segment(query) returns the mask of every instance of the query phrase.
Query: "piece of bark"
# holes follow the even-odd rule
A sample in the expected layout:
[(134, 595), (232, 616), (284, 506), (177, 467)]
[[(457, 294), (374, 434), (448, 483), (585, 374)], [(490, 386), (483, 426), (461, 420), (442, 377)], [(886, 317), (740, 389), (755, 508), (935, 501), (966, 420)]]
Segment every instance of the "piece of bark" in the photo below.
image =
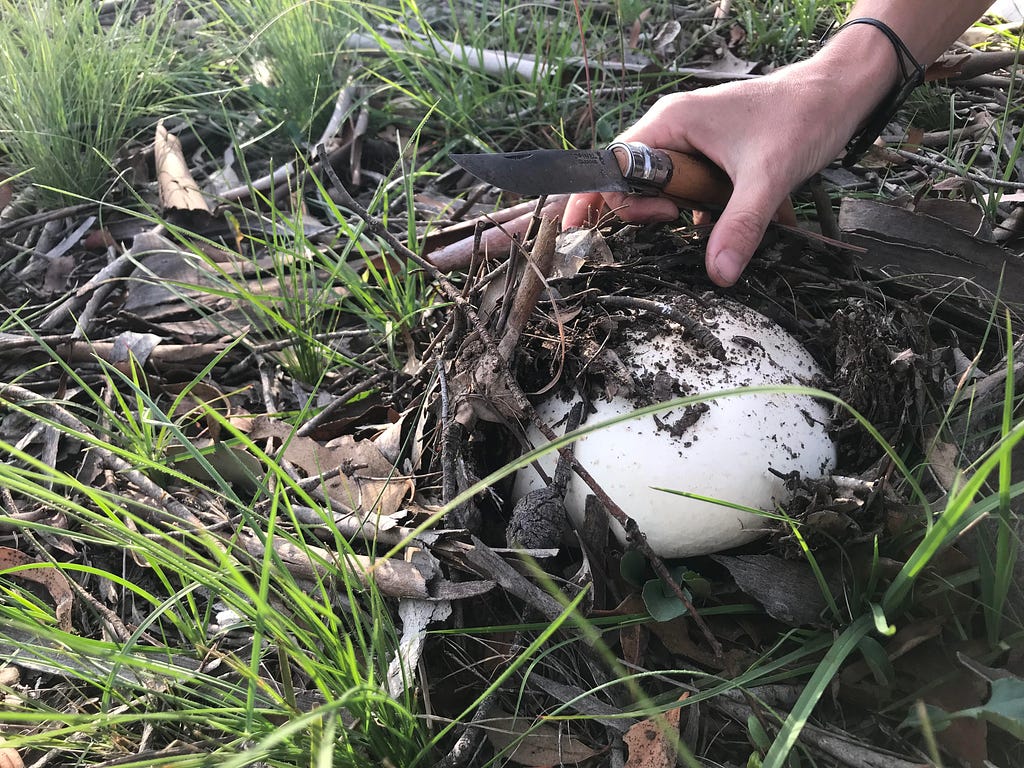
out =
[[(1004, 303), (1024, 309), (1024, 263), (1020, 258), (997, 245), (979, 240), (937, 218), (876, 201), (847, 198), (842, 201), (838, 223), (848, 241), (866, 249), (854, 259), (858, 267), (887, 282), (896, 279), (920, 293), (938, 292), (938, 300), (943, 301), (954, 295), (967, 299), (963, 310), (987, 323), (991, 300), (998, 295)], [(974, 303), (973, 311), (968, 305)]]
[(822, 613), (827, 606), (820, 587), (810, 567), (804, 562), (787, 561), (772, 555), (756, 555), (712, 556), (712, 559), (725, 567), (743, 592), (757, 600), (770, 616), (790, 626), (820, 625)]
[(1009, 69), (1016, 64), (1019, 53), (1015, 50), (985, 51), (973, 50), (968, 52), (948, 54), (943, 56), (926, 69), (926, 82), (945, 80), (964, 80), (974, 78), (1001, 69)]
[(514, 567), (480, 540), (474, 537), (469, 545), (459, 542), (447, 542), (433, 549), (435, 554), (453, 560), (455, 564), (488, 580), (494, 580), (505, 592), (520, 599), (548, 621), (554, 621), (562, 614), (562, 608), (557, 600), (517, 571)]
[(555, 253), (555, 241), (558, 229), (557, 218), (544, 217), (542, 221), (518, 288), (504, 333), (498, 345), (498, 351), (502, 358), (508, 361), (519, 342), (520, 336), (533, 313), (550, 273)]
[[(506, 258), (514, 236), (524, 236), (533, 221), (535, 204), (531, 202), (521, 214), (483, 232), (478, 244), (472, 230), (463, 238), (426, 254), (426, 258), (438, 269), (445, 272), (469, 267), (474, 260), (486, 256), (490, 258)], [(560, 217), (568, 199), (567, 195), (551, 196), (542, 211), (542, 216), (552, 218)]]
[[(429, 599), (436, 599), (431, 588), (438, 579), (431, 557), (417, 562), (376, 558), (354, 554), (333, 553), (326, 549), (310, 545), (297, 546), (283, 537), (273, 537), (272, 547), (283, 564), (297, 578), (317, 580), (329, 577), (332, 571), (322, 563), (338, 562), (338, 567), (345, 567), (365, 585), (372, 581), (381, 593), (390, 597)], [(241, 530), (236, 538), (248, 554), (260, 560), (267, 556), (265, 543), (251, 531)]]

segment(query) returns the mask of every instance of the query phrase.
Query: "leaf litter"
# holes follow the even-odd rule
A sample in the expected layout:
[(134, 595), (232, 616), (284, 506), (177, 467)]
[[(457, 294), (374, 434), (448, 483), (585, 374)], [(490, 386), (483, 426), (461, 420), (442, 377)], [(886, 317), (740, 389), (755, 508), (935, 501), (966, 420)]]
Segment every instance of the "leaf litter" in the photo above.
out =
[[(315, 387), (284, 362), (295, 342), (246, 301), (277, 305), (285, 276), (304, 270), (329, 283), (338, 243), (330, 205), (310, 210), (293, 193), (315, 180), (328, 195), (371, 200), (373, 162), (357, 121), (341, 122), (301, 173), (297, 161), (225, 193), (222, 181), (232, 178), (231, 148), (205, 170), (190, 167), (174, 125), (161, 124), (147, 160), (158, 183), (158, 206), (174, 231), (110, 211), (99, 222), (94, 205), (5, 220), (4, 305), (49, 307), (40, 325), (8, 323), (0, 338), (2, 439), (108, 491), (133, 494), (162, 530), (219, 530), (225, 553), (244, 566), (260, 562), (271, 548), (282, 566), (312, 585), (325, 576), (321, 563), (338, 562), (394, 600), (403, 636), (387, 682), (393, 695), (408, 687), (483, 690), (486, 668), (523, 650), (526, 632), (466, 649), (455, 634), (431, 636), (429, 627), (501, 627), (557, 618), (562, 609), (503, 536), (511, 506), (508, 478), (480, 489), (480, 480), (526, 452), (524, 396), (581, 381), (591, 387), (629, 387), (605, 346), (613, 325), (649, 323), (644, 311), (601, 304), (600, 296), (650, 297), (673, 291), (697, 298), (706, 290), (701, 228), (606, 226), (581, 246), (554, 248), (552, 224), (565, 200), (494, 206), (492, 191), (475, 192), (455, 173), (419, 193), (415, 215), (446, 299), (420, 315), (397, 354), (357, 316), (321, 306), (306, 327), (330, 364)], [(930, 458), (922, 489), (936, 507), (956, 488), (964, 472), (992, 443), (1006, 389), (1005, 339), (992, 315), (1006, 313), (1019, 325), (1022, 306), (1019, 206), (992, 223), (975, 201), (1000, 180), (984, 168), (921, 186), (921, 175), (939, 170), (889, 141), (858, 171), (825, 171), (822, 183), (841, 202), (836, 224), (849, 249), (783, 230), (772, 230), (732, 297), (770, 316), (805, 342), (830, 377), (822, 385), (848, 402), (900, 450)], [(632, 670), (700, 669), (700, 674), (662, 675), (647, 694), (671, 702), (700, 692), (704, 676), (738, 676), (788, 632), (833, 625), (817, 575), (840, 603), (868, 579), (893, 579), (908, 551), (904, 533), (919, 524), (926, 510), (864, 428), (838, 407), (833, 415), (841, 459), (832, 477), (819, 482), (788, 478), (795, 496), (783, 511), (800, 526), (777, 525), (771, 537), (739, 552), (690, 562), (689, 605), (664, 622), (651, 622), (640, 584), (622, 576), (622, 550), (610, 542), (603, 513), (564, 535), (557, 549), (529, 552), (569, 598), (587, 592), (586, 613), (632, 621), (606, 640)], [(910, 765), (921, 758), (915, 732), (879, 726), (878, 711), (899, 724), (903, 699), (942, 680), (920, 699), (936, 721), (951, 720), (937, 736), (946, 751), (969, 764), (1015, 753), (1002, 734), (1020, 738), (1024, 659), (1018, 648), (999, 655), (995, 675), (981, 675), (978, 660), (995, 658), (966, 633), (951, 636), (948, 625), (976, 622), (966, 590), (922, 597), (902, 626), (845, 667), (817, 718), (847, 725), (803, 732), (809, 748), (844, 765)], [(476, 742), (522, 765), (581, 764), (674, 765), (678, 755), (660, 725), (632, 712), (638, 701), (585, 646), (554, 644), (531, 675), (524, 672), (490, 696)], [(171, 471), (157, 478), (103, 448), (92, 451), (101, 470), (87, 471), (80, 440), (103, 437), (101, 426), (74, 416), (90, 404), (84, 384), (103, 392), (123, 385), (140, 376), (176, 428), (155, 458)], [(745, 763), (752, 726), (795, 704), (798, 686), (763, 682), (741, 695), (709, 696), (682, 732), (686, 748), (712, 759)], [(17, 539), (18, 522), (54, 513), (5, 488), (3, 536), (18, 547), (0, 547), (0, 577), (36, 580), (47, 590), (58, 626), (66, 632), (76, 616), (67, 574), (29, 552), (41, 545), (57, 560), (90, 557), (75, 545), (62, 545), (56, 516), (42, 543)], [(258, 498), (273, 483), (261, 453), (277, 461), (291, 479), (293, 521), (284, 535), (273, 536), (229, 515), (208, 491), (219, 479)], [(929, 578), (950, 581), (971, 570), (983, 523), (931, 564)], [(972, 52), (943, 59), (933, 78), (975, 78), (1011, 64)], [(974, 149), (997, 158), (1006, 139), (983, 124), (992, 91), (967, 84), (967, 99), (978, 101)], [(390, 257), (378, 245), (342, 253), (357, 272)], [(757, 66), (728, 54), (706, 70), (710, 81)], [(280, 227), (266, 201), (280, 199), (288, 216), (300, 215), (300, 231)], [(462, 700), (431, 693), (436, 715), (456, 716)], [(0, 631), (0, 650), (18, 666), (20, 635)], [(91, 596), (104, 607), (123, 608), (125, 594), (117, 588)], [(657, 49), (666, 54), (679, 30), (660, 28)], [(352, 291), (331, 284), (328, 305), (349, 302)], [(886, 205), (851, 195), (867, 188), (887, 193)], [(1008, 600), (1019, 618), (1024, 607), (1018, 578)], [(299, 255), (281, 262), (271, 250), (282, 242)], [(66, 431), (27, 427), (41, 414)], [(60, 667), (23, 663), (24, 672), (55, 674)], [(462, 503), (443, 520), (436, 513), (459, 497)], [(399, 150), (374, 137), (389, 158)], [(574, 727), (573, 712), (595, 719)], [(651, 562), (644, 579), (663, 576)], [(437, 210), (461, 212), (447, 223)]]

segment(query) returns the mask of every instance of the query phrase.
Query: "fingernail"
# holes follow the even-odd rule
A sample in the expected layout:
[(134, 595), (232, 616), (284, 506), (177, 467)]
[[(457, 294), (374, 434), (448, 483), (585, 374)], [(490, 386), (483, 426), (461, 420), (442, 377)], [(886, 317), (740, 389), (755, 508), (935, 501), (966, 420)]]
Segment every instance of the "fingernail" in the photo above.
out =
[(712, 258), (711, 266), (721, 284), (726, 285), (733, 285), (739, 278), (745, 266), (746, 262), (744, 258), (737, 252), (728, 249), (724, 249)]

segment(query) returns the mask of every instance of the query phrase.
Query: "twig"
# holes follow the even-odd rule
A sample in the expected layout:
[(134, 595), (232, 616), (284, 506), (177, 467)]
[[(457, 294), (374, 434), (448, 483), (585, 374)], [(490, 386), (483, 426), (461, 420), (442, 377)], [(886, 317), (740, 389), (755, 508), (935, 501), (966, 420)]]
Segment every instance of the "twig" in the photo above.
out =
[(544, 289), (554, 261), (558, 223), (556, 219), (543, 218), (531, 252), (527, 258), (524, 272), (510, 312), (505, 331), (498, 345), (498, 352), (504, 360), (509, 361), (518, 341), (536, 306), (539, 296)]
[(489, 718), (496, 711), (497, 699), (496, 692), (492, 692), (481, 701), (477, 709), (448, 754), (438, 761), (435, 768), (461, 768), (470, 764), (481, 744), (485, 733), (477, 725), (482, 721)]
[[(247, 344), (250, 352), (256, 355), (279, 351), (296, 345), (295, 339), (289, 338), (258, 344)], [(365, 336), (365, 331), (352, 329), (328, 332), (315, 334), (311, 334), (308, 338), (320, 342), (325, 342), (343, 338)]]
[(842, 235), (833, 209), (832, 200), (823, 183), (820, 175), (816, 175), (808, 182), (822, 234), (827, 237), (839, 240)]
[[(455, 285), (442, 274), (438, 268), (411, 250), (355, 200), (342, 184), (328, 162), (323, 162), (325, 151), (322, 147), (317, 149), (322, 159), (321, 163), (343, 204), (355, 213), (365, 224), (369, 232), (388, 244), (396, 253), (423, 268), (436, 282), (441, 293), (466, 315), (486, 350), (500, 362), (498, 371), (517, 407), (534, 422), (545, 439), (552, 441), (559, 439), (552, 429), (538, 417), (536, 411), (504, 361), (498, 355), (495, 341), (473, 306)], [(562, 447), (559, 454), (569, 457), (574, 471), (599, 499), (607, 512), (623, 527), (630, 543), (649, 559), (656, 571), (675, 596), (685, 605), (716, 656), (722, 656), (722, 647), (678, 584), (672, 579), (660, 557), (653, 551), (636, 523), (607, 493), (576, 459), (569, 447)]]
[(919, 164), (957, 176), (968, 179), (987, 186), (1013, 190), (1024, 190), (1024, 182), (1020, 182), (998, 179), (973, 171), (959, 169), (949, 164), (934, 160), (917, 153), (895, 148), (887, 150), (912, 163)]
[(626, 296), (600, 296), (595, 300), (603, 306), (636, 309), (657, 314), (679, 324), (689, 333), (693, 335), (695, 341), (717, 359), (724, 361), (727, 356), (722, 342), (703, 324), (678, 307), (648, 299)]
[[(316, 172), (319, 162), (311, 164), (299, 173), (296, 161), (292, 161), (279, 167), (270, 173), (250, 182), (225, 191), (217, 197), (224, 202), (233, 202), (250, 199), (253, 192), (265, 192), (269, 190), (275, 190), (274, 197), (279, 186), (294, 178), (297, 185)], [(348, 147), (351, 142), (343, 142), (326, 157), (330, 159), (336, 156), (340, 156)], [(319, 143), (317, 151), (318, 156), (323, 157), (319, 149), (325, 145)]]
[[(467, 268), (473, 263), (475, 255), (482, 250), (491, 253), (507, 250), (513, 241), (513, 236), (528, 231), (534, 220), (534, 215), (531, 211), (536, 205), (531, 202), (528, 207), (523, 204), (489, 214), (474, 221), (481, 225), (486, 221), (499, 225), (486, 229), (478, 229), (474, 234), (431, 251), (426, 254), (428, 260), (441, 270), (448, 271)], [(559, 217), (564, 210), (569, 195), (558, 195), (547, 198), (544, 207), (543, 214), (552, 217)], [(505, 214), (516, 211), (516, 216), (510, 218)]]
[(454, 422), (450, 414), (449, 388), (443, 360), (438, 356), (436, 363), (439, 384), (440, 402), (441, 463), (442, 471), (442, 503), (446, 505), (452, 501), (458, 494), (458, 486), (457, 482), (452, 429)]
[(64, 218), (96, 209), (96, 203), (84, 203), (24, 216), (0, 225), (0, 238), (17, 231)]
[[(163, 489), (110, 450), (97, 443), (93, 443), (90, 448), (110, 470), (124, 476), (144, 494), (163, 508), (153, 506), (153, 511), (168, 511), (173, 517), (170, 522), (186, 524), (190, 529), (203, 529), (203, 523), (190, 511)], [(46, 415), (51, 420), (69, 429), (84, 435), (91, 434), (88, 427), (64, 408), (42, 396), (16, 385), (6, 384), (0, 386), (0, 403), (17, 404), (21, 405), (30, 404)]]
[(316, 145), (317, 147), (336, 137), (346, 119), (349, 115), (356, 92), (356, 88), (350, 84), (339, 90), (331, 117)]
[(296, 432), (297, 436), (307, 436), (353, 398), (372, 389), (390, 374), (385, 370), (357, 383), (341, 394), (335, 397), (324, 409), (304, 423)]

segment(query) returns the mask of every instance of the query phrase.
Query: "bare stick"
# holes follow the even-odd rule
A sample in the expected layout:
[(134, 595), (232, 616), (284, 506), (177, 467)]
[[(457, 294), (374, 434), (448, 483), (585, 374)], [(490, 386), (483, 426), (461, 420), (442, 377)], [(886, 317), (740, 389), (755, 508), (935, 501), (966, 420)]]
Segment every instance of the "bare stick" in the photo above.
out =
[(557, 219), (543, 218), (532, 251), (528, 257), (519, 287), (513, 302), (505, 332), (498, 345), (498, 352), (505, 361), (511, 360), (511, 356), (544, 288), (554, 260), (555, 250), (555, 241), (558, 229)]
[[(109, 469), (125, 477), (154, 502), (161, 504), (163, 508), (173, 516), (172, 522), (185, 524), (191, 529), (203, 528), (201, 521), (190, 511), (163, 489), (110, 450), (95, 442), (91, 448)], [(90, 434), (88, 427), (64, 408), (44, 397), (24, 388), (12, 384), (0, 385), (0, 402), (28, 404), (42, 412), (51, 420), (85, 436)]]

